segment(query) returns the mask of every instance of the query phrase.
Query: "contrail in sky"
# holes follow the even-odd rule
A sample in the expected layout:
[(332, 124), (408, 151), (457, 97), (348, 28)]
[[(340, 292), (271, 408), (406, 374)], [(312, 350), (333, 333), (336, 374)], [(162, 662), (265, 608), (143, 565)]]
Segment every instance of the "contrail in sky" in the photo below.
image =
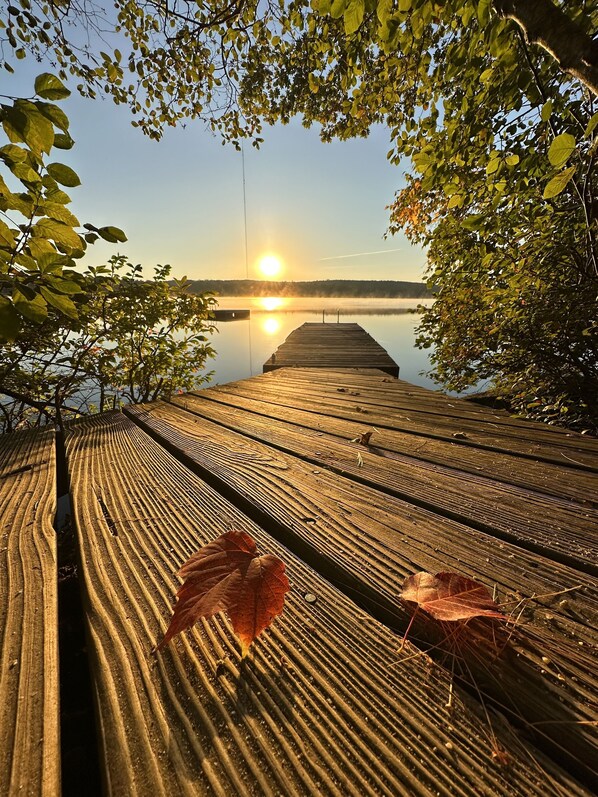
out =
[(350, 254), (329, 257), (321, 258), (316, 262), (321, 262), (340, 259), (350, 258), (369, 255), (385, 254), (388, 253), (401, 251), (400, 247), (395, 249), (385, 250), (381, 250), (366, 252)]

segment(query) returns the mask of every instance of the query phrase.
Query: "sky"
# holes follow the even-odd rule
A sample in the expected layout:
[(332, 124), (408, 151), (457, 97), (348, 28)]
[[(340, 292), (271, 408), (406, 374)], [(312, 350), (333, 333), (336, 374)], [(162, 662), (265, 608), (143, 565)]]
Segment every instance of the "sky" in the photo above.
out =
[[(200, 122), (189, 122), (185, 128), (168, 129), (160, 142), (152, 141), (132, 126), (128, 108), (114, 105), (111, 100), (86, 100), (75, 94), (59, 104), (70, 118), (75, 147), (69, 151), (53, 150), (51, 159), (66, 163), (77, 171), (83, 186), (68, 191), (73, 200), (70, 208), (82, 223), (119, 226), (129, 238), (126, 244), (97, 243), (90, 248), (84, 263), (98, 266), (117, 251), (151, 272), (153, 265), (170, 263), (173, 276), (194, 279), (223, 279), (266, 278), (259, 265), (265, 255), (276, 257), (282, 267), (275, 278), (289, 280), (338, 279), (374, 279), (421, 280), (425, 263), (423, 250), (411, 246), (402, 234), (384, 240), (388, 219), (387, 206), (403, 183), (403, 168), (390, 165), (385, 156), (390, 147), (387, 130), (377, 127), (368, 138), (322, 144), (315, 128), (306, 130), (296, 118), (290, 125), (265, 128), (260, 151), (246, 144), (244, 156), (247, 221), (247, 260), (245, 246), (242, 155), (230, 145), (225, 146)], [(16, 64), (16, 76), (3, 75), (0, 93), (31, 96), (35, 74), (49, 70), (29, 58)]]

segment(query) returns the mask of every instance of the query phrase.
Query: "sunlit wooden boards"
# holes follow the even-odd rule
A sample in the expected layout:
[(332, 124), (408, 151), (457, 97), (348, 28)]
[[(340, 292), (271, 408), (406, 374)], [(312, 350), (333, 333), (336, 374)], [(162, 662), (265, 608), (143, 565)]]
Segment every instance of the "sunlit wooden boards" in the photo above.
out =
[[(220, 418), (209, 420), (212, 404), (198, 397), (184, 396), (175, 405), (163, 403), (127, 408), (126, 412), (174, 454), (307, 561), (390, 626), (406, 629), (409, 620), (397, 597), (404, 577), (418, 571), (454, 571), (495, 587), (517, 620), (507, 654), (488, 668), (485, 660), (471, 663), (475, 681), (514, 723), (522, 725), (558, 760), (564, 761), (581, 777), (595, 785), (598, 757), (597, 708), (592, 696), (597, 692), (598, 582), (593, 576), (553, 560), (548, 549), (545, 556), (529, 551), (446, 516), (444, 512), (390, 495), (360, 482), (349, 471), (343, 476), (302, 456), (292, 455), (269, 444), (271, 435), (266, 432), (263, 440), (226, 428)], [(359, 451), (364, 463), (353, 472), (365, 471), (372, 459), (366, 448), (345, 441), (347, 452), (353, 458)], [(313, 451), (325, 451), (326, 441), (314, 436)], [(240, 411), (232, 422), (238, 429), (243, 424)], [(463, 485), (463, 501), (467, 500), (467, 483)]]
[[(316, 371), (312, 369), (286, 369), (269, 374), (204, 390), (175, 399), (176, 404), (231, 429), (339, 473), (350, 474), (351, 478), (535, 551), (598, 576), (598, 441), (579, 434), (511, 418), (508, 414), (449, 397), (371, 372)], [(369, 446), (350, 442), (369, 430), (372, 434)], [(494, 447), (487, 442), (492, 434)]]
[(399, 367), (378, 342), (357, 323), (305, 323), (290, 334), (263, 366), (263, 371), (267, 372), (286, 367), (334, 368), (343, 367), (358, 367), (368, 369), (380, 369), (391, 376), (398, 377)]
[(59, 695), (56, 540), (53, 525), (56, 503), (56, 493), (54, 432), (17, 432), (0, 437), (0, 795), (42, 795), (54, 797), (60, 793)]
[[(81, 569), (107, 794), (118, 795), (416, 795), (533, 795), (585, 793), (577, 782), (518, 737), (507, 724), (494, 716), (493, 731), (475, 701), (456, 692), (449, 708), (450, 675), (408, 643), (399, 657), (400, 638), (359, 608), (269, 534), (267, 513), (262, 524), (256, 523), (174, 457), (130, 419), (116, 412), (77, 423), (67, 434), (67, 450), (75, 519), (81, 551)], [(230, 527), (243, 528), (255, 538), (261, 553), (275, 553), (285, 561), (291, 585), (284, 612), (254, 645), (249, 657), (241, 665), (236, 640), (222, 615), (202, 623), (172, 642), (164, 652), (155, 656), (151, 650), (168, 625), (180, 565), (201, 546)], [(262, 465), (275, 474), (289, 466), (274, 452), (263, 455)], [(251, 447), (240, 446), (234, 456), (256, 464)]]

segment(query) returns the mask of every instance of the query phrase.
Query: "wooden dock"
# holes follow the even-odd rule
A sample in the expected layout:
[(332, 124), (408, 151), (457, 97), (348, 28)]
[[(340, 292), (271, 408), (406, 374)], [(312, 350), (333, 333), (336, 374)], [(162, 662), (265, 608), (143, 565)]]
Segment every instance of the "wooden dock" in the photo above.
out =
[[(104, 793), (111, 795), (416, 795), (587, 796), (598, 791), (598, 440), (523, 420), (394, 379), (382, 370), (292, 367), (159, 402), (95, 416), (71, 425), (65, 441), (78, 567)], [(15, 433), (0, 440), (0, 617), (1, 661), (0, 794), (59, 795), (56, 548), (51, 529), (56, 504), (54, 434)], [(200, 547), (232, 527), (248, 531), (263, 551), (283, 558), (291, 584), (284, 612), (260, 637), (243, 663), (228, 620), (222, 614), (199, 623), (155, 655), (152, 651), (169, 622), (181, 564)], [(502, 629), (479, 621), (467, 625), (464, 644), (435, 647), (429, 624), (415, 623), (404, 640), (411, 617), (398, 597), (404, 577), (423, 570), (455, 572), (486, 584), (513, 620)]]
[(246, 319), (250, 318), (250, 309), (215, 309), (210, 311), (210, 315), (217, 321), (230, 321)]
[(378, 342), (357, 323), (305, 323), (300, 327), (294, 330), (263, 365), (263, 373), (282, 368), (293, 367), (332, 368), (355, 367), (381, 370), (395, 377), (399, 377), (399, 367)]

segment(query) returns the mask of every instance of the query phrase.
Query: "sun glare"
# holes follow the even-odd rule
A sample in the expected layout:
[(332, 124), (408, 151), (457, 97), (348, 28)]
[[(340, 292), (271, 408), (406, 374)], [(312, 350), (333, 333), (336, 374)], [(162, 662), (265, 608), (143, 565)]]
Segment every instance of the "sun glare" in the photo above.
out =
[(264, 297), (259, 300), (262, 307), (265, 311), (271, 312), (278, 309), (282, 307), (284, 303), (283, 299), (279, 297)]
[(258, 268), (263, 276), (271, 278), (278, 276), (282, 269), (283, 265), (279, 257), (273, 254), (269, 254), (261, 257), (258, 262)]
[(268, 317), (263, 321), (262, 326), (264, 332), (269, 335), (274, 335), (279, 331), (280, 327), (280, 322), (277, 318), (273, 317)]

